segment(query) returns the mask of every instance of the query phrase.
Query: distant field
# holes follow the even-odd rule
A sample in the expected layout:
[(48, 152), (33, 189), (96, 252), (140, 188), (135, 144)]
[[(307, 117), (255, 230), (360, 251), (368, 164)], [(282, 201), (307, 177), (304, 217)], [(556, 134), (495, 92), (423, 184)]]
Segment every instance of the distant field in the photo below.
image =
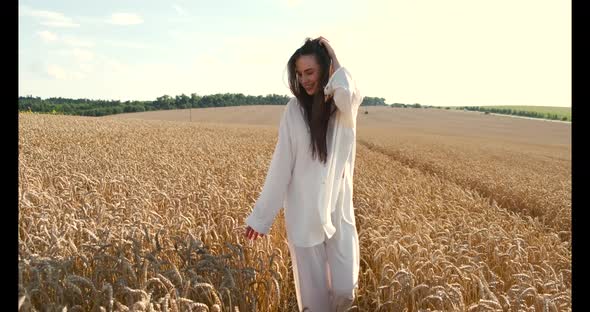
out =
[(555, 113), (565, 115), (571, 115), (571, 108), (569, 107), (561, 107), (541, 106), (483, 106), (481, 107), (492, 108), (501, 108), (517, 110), (530, 111), (538, 112), (543, 113)]
[(534, 112), (547, 116), (547, 115), (554, 114), (558, 115), (560, 120), (565, 116), (569, 122), (571, 119), (571, 107), (562, 107), (540, 106), (480, 106), (478, 107), (489, 109), (509, 109), (513, 111), (517, 111)]
[[(571, 138), (571, 125), (566, 123), (555, 123), (540, 119), (530, 119), (508, 118), (504, 116), (490, 115), (453, 110), (376, 107), (360, 107), (357, 119), (358, 134), (362, 135), (368, 128), (388, 128), (392, 137), (399, 137), (406, 134), (425, 136), (429, 136), (433, 138), (448, 137), (456, 138), (461, 137), (476, 140), (497, 140), (503, 144), (510, 142), (515, 143), (524, 143), (530, 145), (556, 145), (560, 148), (569, 147)], [(229, 124), (262, 127), (277, 127), (284, 107), (280, 105), (260, 105), (258, 106), (246, 106), (192, 109), (176, 110), (155, 111), (136, 113), (119, 114), (101, 117), (107, 119), (134, 119), (189, 122), (224, 124)]]

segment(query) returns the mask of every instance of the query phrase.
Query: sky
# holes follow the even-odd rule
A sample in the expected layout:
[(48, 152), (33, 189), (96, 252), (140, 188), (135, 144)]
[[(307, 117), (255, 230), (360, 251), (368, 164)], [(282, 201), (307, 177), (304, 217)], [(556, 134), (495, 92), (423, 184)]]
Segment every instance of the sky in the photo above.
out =
[(287, 80), (287, 60), (307, 38), (326, 37), (329, 41), (341, 65), (347, 67), (363, 96), (384, 98), (387, 104), (399, 103), (444, 106), (523, 105), (571, 107), (572, 59), (571, 2), (560, 0), (368, 0), (364, 1), (342, 0), (313, 1), (309, 0), (191, 0), (111, 0), (91, 1), (69, 0), (19, 0), (18, 38), (19, 96), (59, 97), (116, 100), (153, 100), (164, 95), (234, 93), (257, 95), (277, 94), (291, 96)]

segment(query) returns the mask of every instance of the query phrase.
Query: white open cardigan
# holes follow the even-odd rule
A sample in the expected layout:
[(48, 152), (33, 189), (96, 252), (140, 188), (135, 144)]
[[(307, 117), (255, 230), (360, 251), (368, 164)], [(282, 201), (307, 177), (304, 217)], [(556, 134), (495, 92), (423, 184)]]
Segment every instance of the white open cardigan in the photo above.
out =
[[(309, 130), (305, 122), (303, 110), (294, 96), (290, 99), (283, 113), (279, 127), (278, 139), (263, 188), (250, 215), (244, 221), (259, 233), (267, 234), (280, 208), (285, 208), (285, 215), (287, 238), (293, 245), (300, 247), (310, 247), (320, 243), (334, 234), (343, 221), (355, 226), (353, 202), (353, 178), (356, 148), (356, 121), (359, 107), (364, 97), (360, 93), (349, 71), (344, 67), (340, 67), (333, 73), (324, 89), (325, 94), (332, 95), (338, 109), (330, 120), (327, 136), (327, 160), (326, 164), (312, 158), (311, 151)], [(336, 220), (332, 220), (333, 212)]]

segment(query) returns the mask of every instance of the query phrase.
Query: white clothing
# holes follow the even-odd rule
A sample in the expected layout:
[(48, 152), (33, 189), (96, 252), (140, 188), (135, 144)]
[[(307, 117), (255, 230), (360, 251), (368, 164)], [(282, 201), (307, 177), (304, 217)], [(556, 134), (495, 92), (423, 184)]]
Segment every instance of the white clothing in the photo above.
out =
[[(312, 157), (310, 143), (310, 133), (305, 120), (303, 108), (299, 105), (296, 97), (292, 97), (287, 104), (280, 121), (278, 139), (263, 188), (250, 215), (244, 221), (257, 232), (267, 234), (280, 208), (284, 208), (287, 236), (288, 241), (296, 247), (310, 247), (320, 244), (338, 232), (340, 225), (346, 223), (355, 226), (353, 206), (353, 178), (356, 148), (356, 119), (359, 107), (364, 97), (360, 93), (348, 70), (342, 66), (333, 73), (324, 89), (325, 94), (333, 95), (334, 102), (338, 108), (330, 120), (326, 137), (327, 151), (327, 160), (326, 164)], [(336, 212), (337, 219), (332, 221), (332, 212)]]
[(360, 262), (359, 240), (356, 227), (344, 221), (338, 231), (329, 239), (320, 244), (310, 247), (298, 247), (288, 244), (291, 256), (299, 311), (316, 312), (331, 311), (345, 311), (351, 306), (355, 296), (355, 290), (358, 286), (358, 277)]

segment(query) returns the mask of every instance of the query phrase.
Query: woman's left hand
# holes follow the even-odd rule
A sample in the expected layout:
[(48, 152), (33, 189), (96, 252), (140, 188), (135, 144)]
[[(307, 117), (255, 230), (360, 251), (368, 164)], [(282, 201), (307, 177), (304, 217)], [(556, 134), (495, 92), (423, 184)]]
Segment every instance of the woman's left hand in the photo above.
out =
[[(318, 37), (320, 44), (324, 47), (325, 47), (331, 60), (329, 72), (329, 76), (330, 78), (333, 74), (340, 66), (333, 49), (330, 45), (328, 40), (322, 36), (321, 36), (319, 37)], [(327, 103), (332, 97), (332, 95), (324, 95), (324, 102)]]
[(337, 70), (340, 66), (339, 62), (335, 54), (334, 50), (329, 43), (329, 41), (325, 38), (321, 36), (319, 37), (318, 37), (320, 44), (325, 47), (331, 60), (331, 74)]
[(322, 36), (321, 36), (319, 37), (318, 37), (320, 45), (321, 45), (326, 48), (327, 51), (329, 56), (332, 60), (336, 59), (336, 57), (335, 53), (328, 40)]

